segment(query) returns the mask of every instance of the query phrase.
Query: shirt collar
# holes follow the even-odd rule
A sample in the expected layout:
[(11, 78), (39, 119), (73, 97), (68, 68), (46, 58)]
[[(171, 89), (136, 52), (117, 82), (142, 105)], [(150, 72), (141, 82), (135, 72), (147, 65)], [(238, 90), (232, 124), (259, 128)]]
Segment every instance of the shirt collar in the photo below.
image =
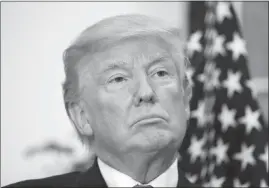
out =
[[(122, 173), (119, 171), (106, 164), (101, 160), (98, 157), (98, 164), (102, 175), (108, 187), (132, 187), (138, 184), (141, 184), (127, 175)], [(176, 159), (170, 167), (164, 172), (146, 185), (150, 185), (154, 187), (175, 187), (177, 186), (178, 178), (178, 167), (177, 162), (178, 164), (178, 159)]]

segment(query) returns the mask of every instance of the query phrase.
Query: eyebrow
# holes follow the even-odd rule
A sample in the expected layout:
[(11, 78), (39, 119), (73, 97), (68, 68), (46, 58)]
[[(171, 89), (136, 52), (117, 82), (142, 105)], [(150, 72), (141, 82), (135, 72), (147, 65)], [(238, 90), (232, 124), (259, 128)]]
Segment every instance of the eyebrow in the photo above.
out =
[[(128, 67), (130, 68), (131, 63), (126, 63), (131, 60), (129, 58), (128, 61), (122, 60), (118, 60), (114, 59), (116, 60), (109, 60), (108, 65), (104, 66), (99, 73), (99, 74), (102, 73), (109, 72), (107, 71), (118, 69), (127, 69)], [(154, 57), (155, 58), (148, 58), (149, 62), (144, 65), (144, 69), (145, 67), (147, 71), (151, 66), (152, 66), (161, 62), (165, 60), (170, 59), (170, 58), (171, 57), (166, 54), (162, 54), (162, 55)]]
[(126, 69), (127, 69), (128, 65), (129, 66), (131, 65), (125, 61), (119, 60), (120, 61), (115, 60), (113, 61), (109, 61), (108, 65), (104, 66), (99, 73), (103, 73), (107, 72), (111, 70), (118, 69), (123, 69), (121, 68)]
[(156, 58), (152, 60), (148, 63), (145, 65), (146, 70), (147, 70), (152, 66), (164, 61), (165, 60), (169, 60), (170, 58), (170, 56), (166, 55), (161, 55), (163, 56), (156, 57)]

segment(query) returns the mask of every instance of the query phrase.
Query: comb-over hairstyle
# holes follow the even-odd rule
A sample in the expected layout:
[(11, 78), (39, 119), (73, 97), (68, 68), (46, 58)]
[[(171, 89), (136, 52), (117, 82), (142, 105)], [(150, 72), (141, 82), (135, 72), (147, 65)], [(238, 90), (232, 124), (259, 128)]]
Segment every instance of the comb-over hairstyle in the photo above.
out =
[(188, 62), (184, 56), (183, 43), (178, 28), (172, 27), (166, 23), (158, 19), (142, 15), (133, 14), (131, 15), (121, 15), (107, 18), (85, 29), (72, 43), (64, 52), (63, 57), (66, 79), (63, 85), (64, 100), (68, 114), (68, 108), (73, 102), (77, 103), (80, 98), (83, 87), (82, 66), (83, 58), (88, 57), (87, 62), (90, 63), (90, 60), (93, 55), (110, 47), (116, 43), (131, 38), (150, 38), (152, 37), (157, 40), (161, 40), (163, 45), (165, 45), (169, 47), (171, 53), (179, 67), (179, 72), (183, 85), (183, 91), (190, 85), (186, 78), (185, 72), (185, 68), (188, 64)]

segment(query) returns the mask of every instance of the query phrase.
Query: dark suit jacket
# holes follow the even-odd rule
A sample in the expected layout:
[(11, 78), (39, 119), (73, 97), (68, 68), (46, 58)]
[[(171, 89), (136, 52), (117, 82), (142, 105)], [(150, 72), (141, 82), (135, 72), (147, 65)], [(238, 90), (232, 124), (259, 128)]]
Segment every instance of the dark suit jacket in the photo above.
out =
[[(85, 172), (74, 172), (50, 177), (41, 179), (29, 180), (19, 182), (5, 186), (5, 188), (14, 187), (29, 187), (29, 188), (33, 187), (37, 188), (42, 187), (47, 188), (56, 187), (54, 188), (69, 187), (107, 187), (106, 183), (101, 174), (100, 170), (98, 166), (97, 160), (95, 160), (95, 161), (91, 168), (90, 168)], [(183, 172), (178, 168), (178, 183), (177, 187), (195, 187), (195, 185), (189, 182), (185, 177)]]

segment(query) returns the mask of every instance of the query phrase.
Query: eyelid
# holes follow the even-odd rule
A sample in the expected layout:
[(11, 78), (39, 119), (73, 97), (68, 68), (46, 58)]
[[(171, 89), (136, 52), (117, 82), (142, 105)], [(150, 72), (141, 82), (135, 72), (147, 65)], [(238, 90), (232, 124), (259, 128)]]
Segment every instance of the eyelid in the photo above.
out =
[(169, 74), (170, 74), (168, 70), (164, 67), (156, 67), (158, 68), (154, 68), (151, 72), (150, 70), (151, 73), (149, 74), (152, 75), (158, 72), (159, 71), (164, 71), (168, 73)]
[(106, 83), (110, 83), (110, 81), (118, 77), (122, 77), (126, 79), (127, 76), (121, 73), (117, 73), (115, 74), (114, 74), (107, 79)]

